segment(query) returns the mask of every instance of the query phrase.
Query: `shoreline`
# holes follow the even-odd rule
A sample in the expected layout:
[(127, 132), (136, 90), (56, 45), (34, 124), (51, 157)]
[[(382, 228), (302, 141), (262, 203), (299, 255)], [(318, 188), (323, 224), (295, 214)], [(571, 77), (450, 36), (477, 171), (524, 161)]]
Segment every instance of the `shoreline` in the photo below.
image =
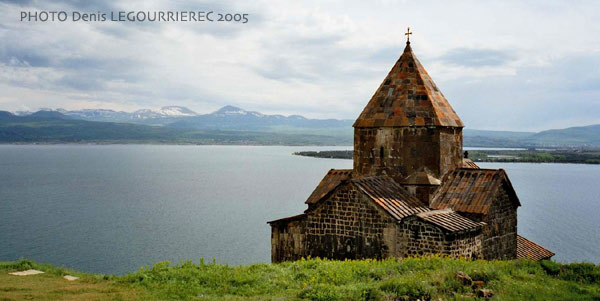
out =
[[(468, 150), (469, 155), (469, 159), (476, 163), (537, 163), (560, 164), (573, 164), (600, 165), (600, 151), (593, 150), (585, 151), (570, 151), (562, 150), (550, 151), (528, 150)], [(353, 160), (353, 150), (332, 150), (330, 151), (306, 151), (294, 152), (293, 155), (325, 159), (336, 159)]]

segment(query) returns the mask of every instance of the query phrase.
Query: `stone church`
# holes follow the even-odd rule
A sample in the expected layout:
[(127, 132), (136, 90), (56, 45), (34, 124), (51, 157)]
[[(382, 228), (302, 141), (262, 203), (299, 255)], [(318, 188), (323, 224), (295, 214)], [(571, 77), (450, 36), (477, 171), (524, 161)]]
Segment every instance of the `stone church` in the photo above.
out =
[(434, 254), (477, 259), (505, 259), (526, 258), (534, 260), (549, 259), (553, 253), (517, 234), (517, 210), (521, 203), (504, 169), (481, 169), (462, 153), (462, 135), (463, 123), (416, 57), (408, 40), (404, 51), (374, 94), (354, 124), (354, 153), (352, 170), (330, 170), (306, 200), (307, 210), (302, 214), (268, 222), (272, 228), (271, 245), (272, 262), (292, 261), (308, 256), (335, 259), (347, 259), (401, 257)]

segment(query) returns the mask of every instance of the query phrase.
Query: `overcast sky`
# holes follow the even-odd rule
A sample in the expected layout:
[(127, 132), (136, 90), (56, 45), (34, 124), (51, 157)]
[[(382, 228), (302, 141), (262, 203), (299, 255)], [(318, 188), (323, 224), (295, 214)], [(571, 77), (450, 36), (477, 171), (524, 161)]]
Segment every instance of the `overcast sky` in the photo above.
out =
[[(64, 0), (60, 1), (0, 1), (0, 110), (35, 110), (42, 107), (71, 109), (100, 108), (129, 111), (173, 105), (185, 106), (200, 113), (208, 113), (228, 104), (264, 113), (299, 114), (312, 118), (355, 119), (404, 49), (406, 26), (412, 27), (411, 45), (415, 53), (468, 128), (499, 130), (539, 130), (600, 123), (600, 1), (251, 1), (136, 1), (125, 1), (121, 4), (105, 1)], [(191, 22), (150, 23), (122, 22), (20, 22), (20, 12), (39, 11), (93, 12), (183, 10), (249, 14), (249, 23)]]

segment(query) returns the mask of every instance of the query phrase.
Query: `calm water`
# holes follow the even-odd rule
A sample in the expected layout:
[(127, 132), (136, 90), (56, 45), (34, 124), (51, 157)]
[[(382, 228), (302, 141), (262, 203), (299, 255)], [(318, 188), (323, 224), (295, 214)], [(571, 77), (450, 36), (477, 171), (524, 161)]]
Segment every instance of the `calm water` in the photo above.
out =
[[(180, 146), (93, 145), (55, 146), (23, 146), (1, 145), (0, 150), (0, 261), (28, 258), (89, 272), (122, 274), (159, 261), (199, 260), (216, 258), (218, 263), (239, 264), (270, 262), (270, 230), (265, 221), (300, 213), (305, 209), (304, 201), (329, 168), (351, 168), (351, 160), (318, 159), (291, 155), (293, 151), (337, 149), (333, 147)], [(556, 260), (600, 262), (600, 184), (600, 166), (559, 164), (481, 164), (482, 167), (506, 169), (523, 205), (519, 210), (519, 233), (557, 252)]]

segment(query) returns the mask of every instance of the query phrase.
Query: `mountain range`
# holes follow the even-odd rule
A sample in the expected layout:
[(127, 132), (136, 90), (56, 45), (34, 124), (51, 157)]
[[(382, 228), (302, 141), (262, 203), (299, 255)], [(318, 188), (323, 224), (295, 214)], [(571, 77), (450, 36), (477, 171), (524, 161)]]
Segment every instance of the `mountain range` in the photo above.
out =
[[(35, 112), (11, 112), (0, 111), (0, 143), (61, 143), (65, 142), (122, 143), (184, 143), (207, 144), (278, 144), (301, 145), (351, 145), (353, 139), (352, 120), (322, 119), (311, 119), (298, 115), (269, 115), (232, 106), (227, 106), (208, 114), (200, 114), (181, 106), (168, 106), (157, 110), (145, 109), (129, 112), (100, 109), (69, 110), (59, 109), (45, 109)], [(463, 129), (464, 146), (487, 147), (600, 147), (600, 124), (537, 132), (518, 132)]]

